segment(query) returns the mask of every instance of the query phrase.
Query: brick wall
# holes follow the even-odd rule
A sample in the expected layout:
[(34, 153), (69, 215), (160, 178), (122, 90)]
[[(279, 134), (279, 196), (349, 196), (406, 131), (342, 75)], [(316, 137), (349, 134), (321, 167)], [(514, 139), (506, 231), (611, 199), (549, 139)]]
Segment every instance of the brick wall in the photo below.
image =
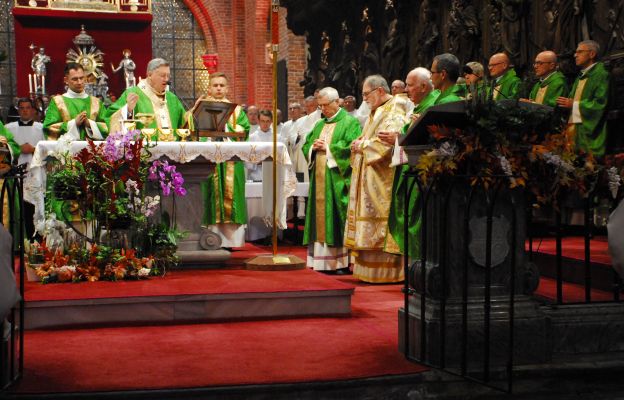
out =
[[(227, 74), (230, 79), (230, 99), (240, 104), (255, 104), (262, 108), (270, 108), (273, 90), (272, 79), (272, 65), (265, 60), (266, 46), (271, 40), (269, 19), (271, 0), (184, 0), (185, 4), (189, 7), (203, 31), (206, 39), (206, 47), (219, 56), (219, 70)], [(304, 36), (295, 36), (286, 26), (286, 8), (280, 8), (280, 49), (278, 60), (286, 59), (288, 71), (288, 102), (303, 100), (303, 91), (299, 84), (306, 66), (305, 41)]]

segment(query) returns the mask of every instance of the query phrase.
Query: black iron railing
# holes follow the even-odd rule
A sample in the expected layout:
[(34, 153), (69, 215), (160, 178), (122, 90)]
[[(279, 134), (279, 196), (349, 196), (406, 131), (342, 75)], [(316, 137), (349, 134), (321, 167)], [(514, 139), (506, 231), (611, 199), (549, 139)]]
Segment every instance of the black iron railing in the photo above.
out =
[[(11, 255), (13, 271), (19, 271), (19, 290), (21, 298), (17, 305), (13, 307), (5, 319), (0, 320), (0, 388), (3, 392), (22, 377), (24, 366), (24, 293), (25, 271), (24, 236), (24, 209), (23, 190), (24, 170), (23, 166), (14, 167), (3, 177), (4, 181), (0, 191), (0, 222), (4, 216), (4, 205), (6, 200), (8, 207), (8, 218), (9, 231), (13, 238)], [(3, 333), (9, 332), (7, 339)]]
[[(456, 176), (442, 180), (436, 179), (427, 185), (423, 184), (414, 172), (405, 174), (409, 182), (404, 194), (405, 213), (404, 242), (405, 293), (403, 318), (404, 334), (404, 354), (410, 360), (449, 372), (494, 388), (508, 392), (512, 391), (512, 376), (514, 360), (514, 309), (516, 290), (517, 247), (523, 246), (524, 235), (517, 237), (519, 216), (517, 194), (507, 189), (509, 176), (498, 176), (486, 178), (477, 176)], [(503, 329), (506, 342), (502, 354), (493, 354), (493, 261), (492, 257), (494, 212), (501, 213), (501, 199), (509, 205), (503, 214), (511, 219), (505, 239), (510, 247), (503, 263), (497, 260), (497, 268), (504, 268), (504, 275), (497, 271), (496, 282), (496, 341), (500, 338), (500, 312), (507, 314), (506, 325)], [(484, 261), (482, 267), (477, 267), (470, 248), (471, 222), (478, 213), (485, 217)], [(416, 212), (421, 214), (420, 255), (412, 264), (408, 253), (410, 237), (408, 229), (410, 214)], [(420, 316), (418, 332), (411, 330), (410, 316), (413, 299), (417, 299), (417, 312)], [(418, 189), (419, 197), (417, 210), (409, 210), (409, 198)], [(501, 277), (508, 273), (505, 292), (501, 297)], [(461, 242), (461, 255), (456, 254), (453, 241)], [(452, 317), (447, 316), (448, 301), (452, 309)], [(469, 360), (482, 360), (478, 367)], [(475, 320), (482, 319), (480, 326), (475, 328)], [(477, 285), (480, 293), (476, 297), (474, 291)], [(478, 345), (474, 346), (476, 336), (480, 336)], [(450, 231), (463, 232), (459, 237)], [(478, 313), (479, 317), (475, 318), (471, 313)], [(504, 297), (507, 304), (500, 304)], [(462, 216), (460, 222), (453, 219)], [(456, 211), (459, 206), (464, 211)]]

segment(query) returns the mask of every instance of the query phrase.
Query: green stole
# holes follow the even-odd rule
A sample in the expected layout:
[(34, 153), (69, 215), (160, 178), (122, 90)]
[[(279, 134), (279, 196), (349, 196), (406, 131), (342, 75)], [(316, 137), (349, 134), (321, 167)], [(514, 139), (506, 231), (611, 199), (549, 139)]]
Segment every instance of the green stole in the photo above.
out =
[(594, 156), (599, 157), (603, 156), (605, 151), (607, 133), (606, 124), (606, 115), (605, 111), (607, 106), (609, 87), (609, 75), (605, 68), (603, 63), (598, 62), (575, 81), (569, 96), (578, 102), (580, 114), (582, 119), (580, 123), (574, 123), (576, 147), (584, 151), (593, 153)]
[(496, 100), (516, 99), (519, 97), (520, 87), (522, 82), (520, 78), (516, 74), (515, 70), (512, 68), (507, 71), (499, 78), (496, 80), (494, 89), (493, 99)]
[(439, 94), (433, 105), (436, 105), (450, 103), (450, 102), (463, 101), (464, 99), (457, 94), (461, 92), (461, 87), (458, 87), (458, 85), (452, 85)]
[[(204, 213), (202, 221), (203, 225), (211, 225), (227, 223), (247, 224), (247, 214), (245, 194), (245, 186), (246, 180), (244, 163), (240, 161), (228, 161), (215, 165), (215, 173), (209, 176), (208, 180), (200, 184), (204, 201)], [(228, 121), (227, 126), (229, 131), (244, 130), (247, 136), (243, 139), (231, 139), (238, 141), (246, 141), (248, 137), (250, 124), (244, 110), (238, 105)]]
[[(133, 111), (135, 116), (140, 113), (149, 114), (154, 114), (154, 106), (149, 96), (140, 88), (136, 86), (126, 89), (117, 101), (109, 107), (107, 115), (109, 119), (110, 127), (110, 131), (116, 131), (120, 129), (118, 125), (121, 120), (121, 110), (127, 103), (127, 94), (132, 93), (138, 94), (139, 98)], [(183, 127), (186, 123), (184, 106), (176, 95), (169, 91), (165, 91), (165, 98), (170, 124), (169, 129), (178, 129)], [(154, 116), (154, 120), (149, 125), (145, 126), (137, 121), (137, 129), (148, 128), (153, 129), (161, 127), (160, 121), (157, 120), (158, 116)]]
[(313, 151), (309, 162), (311, 166), (309, 194), (306, 210), (303, 244), (318, 242), (325, 243), (330, 246), (339, 247), (343, 245), (344, 232), (348, 204), (351, 169), (350, 163), (351, 143), (361, 135), (361, 128), (358, 120), (341, 108), (332, 119), (323, 118), (316, 123), (311, 133), (307, 135), (305, 143), (302, 148), (303, 153), (307, 157), (315, 140), (323, 136), (337, 165), (334, 169), (327, 167), (326, 151)]
[[(396, 254), (404, 254), (404, 223), (405, 219), (404, 212), (404, 192), (406, 187), (413, 186), (408, 202), (410, 212), (408, 230), (410, 236), (409, 245), (409, 256), (413, 258), (418, 257), (420, 253), (420, 239), (419, 235), (421, 223), (421, 219), (418, 209), (418, 200), (420, 194), (416, 185), (412, 186), (414, 178), (405, 176), (404, 173), (409, 172), (412, 168), (408, 165), (401, 165), (396, 168), (393, 182), (392, 193), (393, 193), (388, 220), (388, 233), (384, 247), (384, 251)], [(415, 107), (412, 114), (419, 117), (429, 108), (434, 105), (439, 98), (440, 94), (440, 90), (433, 90)], [(403, 127), (402, 134), (405, 134), (411, 124), (407, 124)], [(447, 94), (447, 99), (451, 96)]]
[(561, 96), (566, 96), (568, 92), (568, 86), (564, 75), (559, 70), (552, 73), (545, 79), (535, 84), (532, 89), (530, 94), (529, 99), (537, 103), (553, 107), (555, 107), (557, 98)]
[[(43, 124), (43, 128), (46, 139), (51, 138), (57, 138), (68, 132), (68, 123), (76, 117), (81, 112), (86, 111), (88, 119), (95, 121), (103, 137), (106, 137), (108, 131), (106, 114), (107, 112), (105, 108), (97, 97), (89, 96), (85, 98), (72, 98), (61, 95), (57, 95), (52, 97), (47, 110)], [(82, 127), (80, 130), (80, 139), (84, 141), (85, 135), (85, 131)]]

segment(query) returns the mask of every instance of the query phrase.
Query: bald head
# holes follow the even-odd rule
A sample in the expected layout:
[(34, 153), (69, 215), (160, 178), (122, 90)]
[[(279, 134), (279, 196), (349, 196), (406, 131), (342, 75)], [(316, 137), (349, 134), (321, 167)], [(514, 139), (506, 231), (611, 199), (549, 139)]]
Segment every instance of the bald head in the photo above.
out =
[(507, 54), (503, 53), (496, 53), (490, 57), (488, 68), (491, 78), (497, 78), (503, 75), (510, 67), (510, 60)]
[(552, 72), (556, 70), (557, 64), (557, 55), (552, 51), (544, 51), (539, 53), (536, 57), (533, 65), (534, 67), (535, 75), (539, 78), (544, 78), (551, 74)]

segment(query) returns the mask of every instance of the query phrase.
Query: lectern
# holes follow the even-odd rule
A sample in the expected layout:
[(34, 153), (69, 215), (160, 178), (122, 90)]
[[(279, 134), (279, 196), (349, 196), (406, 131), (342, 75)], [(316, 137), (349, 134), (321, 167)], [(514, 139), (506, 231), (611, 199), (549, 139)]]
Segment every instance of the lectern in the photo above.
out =
[(202, 100), (199, 104), (193, 114), (196, 123), (195, 128), (197, 141), (201, 137), (234, 137), (236, 138), (245, 137), (245, 132), (226, 132), (225, 127), (228, 120), (236, 108), (237, 104), (233, 103), (208, 100)]

